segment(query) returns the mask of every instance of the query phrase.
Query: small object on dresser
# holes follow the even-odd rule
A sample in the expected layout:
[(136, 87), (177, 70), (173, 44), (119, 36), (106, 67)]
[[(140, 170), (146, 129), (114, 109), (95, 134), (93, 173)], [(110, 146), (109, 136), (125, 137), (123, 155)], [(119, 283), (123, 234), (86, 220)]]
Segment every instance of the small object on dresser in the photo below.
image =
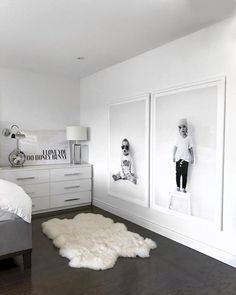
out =
[(16, 149), (15, 149), (9, 154), (8, 159), (12, 167), (22, 167), (26, 159), (25, 153), (21, 151), (19, 147), (19, 140), (24, 138), (27, 136), (20, 130), (19, 126), (15, 125), (13, 125), (9, 128), (11, 129), (7, 128), (3, 129), (2, 134), (5, 136), (10, 136), (11, 139), (16, 139)]
[(10, 153), (8, 158), (10, 163), (12, 167), (22, 167), (26, 159), (26, 157), (24, 153), (25, 152), (23, 152), (18, 148), (15, 149)]

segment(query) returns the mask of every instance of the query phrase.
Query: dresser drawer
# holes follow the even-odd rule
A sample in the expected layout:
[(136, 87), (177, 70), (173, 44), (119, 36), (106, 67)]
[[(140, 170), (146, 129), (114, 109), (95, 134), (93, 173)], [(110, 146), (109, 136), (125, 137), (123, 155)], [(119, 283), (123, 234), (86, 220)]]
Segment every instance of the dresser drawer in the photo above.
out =
[(0, 178), (13, 182), (21, 186), (21, 185), (35, 183), (39, 183), (48, 182), (49, 180), (49, 171), (47, 170), (20, 170), (22, 168), (19, 168), (19, 170), (10, 171), (1, 171), (0, 174)]
[(91, 180), (89, 179), (83, 179), (81, 180), (73, 180), (69, 181), (55, 182), (50, 184), (50, 190), (52, 195), (59, 194), (73, 193), (83, 191), (91, 190)]
[(34, 198), (44, 196), (49, 196), (50, 192), (49, 183), (37, 183), (33, 184), (26, 184), (21, 186), (28, 195), (32, 198)]
[(72, 180), (88, 178), (91, 178), (91, 167), (77, 167), (75, 168), (54, 169), (51, 169), (50, 174), (50, 180), (53, 181), (59, 181)]
[(33, 198), (32, 201), (32, 210), (33, 212), (43, 210), (50, 208), (50, 201), (49, 197), (40, 197), (38, 198)]
[(70, 206), (80, 205), (82, 204), (91, 203), (91, 192), (89, 191), (85, 192), (82, 192), (70, 194), (71, 195), (67, 194), (51, 196), (51, 208), (63, 207)]

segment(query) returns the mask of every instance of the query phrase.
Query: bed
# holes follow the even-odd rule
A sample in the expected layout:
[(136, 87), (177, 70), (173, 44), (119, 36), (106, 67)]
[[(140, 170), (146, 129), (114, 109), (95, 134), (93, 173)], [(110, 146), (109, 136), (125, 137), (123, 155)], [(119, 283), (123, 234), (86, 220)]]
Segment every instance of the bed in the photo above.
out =
[[(24, 269), (31, 268), (32, 238), (31, 210), (29, 210), (29, 206), (31, 206), (31, 201), (28, 196), (17, 187), (13, 184), (4, 182), (4, 184), (0, 179), (0, 259), (4, 259), (10, 257), (18, 255), (22, 255), (23, 259)], [(23, 214), (26, 212), (22, 208), (18, 206), (17, 202), (21, 198), (25, 201), (27, 209), (27, 214)], [(14, 198), (10, 198), (15, 195), (18, 200), (13, 202)], [(13, 189), (13, 194), (9, 194), (8, 187), (12, 191)], [(7, 203), (4, 193), (6, 193), (7, 197)], [(18, 207), (13, 208), (16, 204)]]

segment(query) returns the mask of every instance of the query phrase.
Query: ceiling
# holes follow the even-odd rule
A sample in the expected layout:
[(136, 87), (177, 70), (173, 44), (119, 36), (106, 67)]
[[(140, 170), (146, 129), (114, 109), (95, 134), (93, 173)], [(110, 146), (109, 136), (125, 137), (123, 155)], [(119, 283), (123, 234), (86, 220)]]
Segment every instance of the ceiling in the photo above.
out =
[[(236, 3), (232, 0), (19, 0), (0, 0), (0, 66), (7, 67), (21, 68), (33, 71), (62, 75), (77, 78), (86, 76), (164, 44), (226, 18), (235, 11)], [(86, 59), (77, 60), (81, 56)]]

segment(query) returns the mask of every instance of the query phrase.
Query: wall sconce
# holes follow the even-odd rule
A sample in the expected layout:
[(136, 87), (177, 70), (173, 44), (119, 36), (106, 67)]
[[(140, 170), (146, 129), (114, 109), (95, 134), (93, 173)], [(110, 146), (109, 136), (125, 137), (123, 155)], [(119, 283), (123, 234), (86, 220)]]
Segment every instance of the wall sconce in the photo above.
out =
[(20, 138), (25, 138), (25, 134), (21, 132), (18, 126), (17, 125), (13, 125), (9, 128), (11, 129), (7, 128), (3, 129), (2, 134), (5, 136), (11, 136), (11, 138), (22, 139)]
[[(72, 152), (70, 156), (71, 159), (70, 160), (71, 164), (81, 164), (81, 144), (76, 143), (76, 141), (83, 141), (87, 140), (87, 127), (75, 126), (68, 126), (66, 129), (67, 140), (72, 141)], [(77, 162), (75, 160), (76, 156), (75, 155), (75, 150), (78, 149), (78, 154), (79, 158)]]

